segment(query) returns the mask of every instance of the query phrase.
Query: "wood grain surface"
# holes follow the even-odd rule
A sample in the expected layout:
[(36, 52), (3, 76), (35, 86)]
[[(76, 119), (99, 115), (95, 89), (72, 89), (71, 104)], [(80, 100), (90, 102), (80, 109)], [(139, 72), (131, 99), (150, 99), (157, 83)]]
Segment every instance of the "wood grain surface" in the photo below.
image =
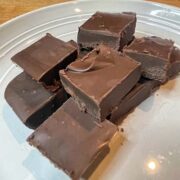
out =
[[(67, 1), (69, 0), (0, 0), (0, 24), (19, 15), (20, 15), (38, 8), (50, 5)], [(163, 3), (180, 7), (180, 0), (153, 0), (151, 1)]]

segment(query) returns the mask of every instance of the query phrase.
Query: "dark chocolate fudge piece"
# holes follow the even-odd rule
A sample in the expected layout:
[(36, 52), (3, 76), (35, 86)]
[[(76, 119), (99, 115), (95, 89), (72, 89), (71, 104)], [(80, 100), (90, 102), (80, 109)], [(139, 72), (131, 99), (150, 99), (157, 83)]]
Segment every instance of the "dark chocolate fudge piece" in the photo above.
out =
[[(124, 97), (119, 105), (115, 107), (111, 114), (108, 117), (109, 120), (113, 122), (115, 122), (121, 117), (126, 114), (132, 109), (134, 108), (151, 95), (151, 93), (155, 90), (160, 86), (160, 82), (159, 82), (155, 80), (149, 80), (145, 78), (141, 78), (140, 80), (130, 92)], [(171, 77), (177, 75), (180, 71), (180, 50), (176, 47), (174, 47), (171, 57), (171, 63), (168, 76)]]
[(169, 77), (176, 76), (180, 71), (180, 49), (176, 47), (174, 47), (171, 57), (171, 65), (169, 69)]
[(46, 85), (50, 85), (54, 83), (54, 81), (55, 81), (59, 80), (59, 76), (58, 73), (60, 69), (66, 68), (66, 66), (77, 58), (77, 49), (72, 46), (68, 45), (68, 43), (62, 41), (56, 38), (49, 34), (47, 34), (47, 35), (27, 48), (12, 57), (12, 60), (25, 70), (24, 71), (37, 81), (39, 81), (45, 83)]
[(172, 53), (173, 47), (174, 42), (170, 40), (164, 39), (157, 37), (154, 36), (150, 37), (145, 37), (137, 39), (134, 40), (128, 47), (124, 49), (125, 53), (129, 56), (142, 64), (142, 75), (147, 78), (160, 81), (160, 82), (165, 83), (168, 78), (168, 71), (170, 64), (170, 58)]
[(120, 54), (115, 50), (103, 45), (101, 45), (88, 54), (82, 59), (74, 62), (69, 65), (66, 70), (61, 70), (60, 75), (62, 83), (65, 89), (75, 100), (79, 106), (82, 111), (87, 112), (97, 118), (97, 120), (102, 121), (109, 115), (111, 111), (131, 89), (137, 82), (139, 80), (141, 72), (140, 68), (140, 64), (133, 60), (127, 57)]
[(62, 105), (67, 99), (67, 97), (66, 93), (62, 87), (58, 92), (54, 93), (53, 93), (44, 88), (41, 84), (38, 83), (34, 80), (28, 75), (24, 72), (23, 72), (10, 82), (6, 89), (5, 93), (5, 97), (7, 101), (14, 111), (17, 114), (24, 124), (31, 128), (35, 128), (37, 127)]
[(117, 50), (120, 50), (131, 41), (132, 41), (134, 32), (135, 32), (136, 22), (136, 14), (134, 13), (129, 12), (117, 13), (111, 13), (97, 12), (81, 26), (79, 28), (78, 37), (77, 42), (78, 40), (78, 45), (82, 48), (88, 49), (92, 49), (96, 47), (100, 44), (103, 43)]
[(91, 164), (100, 154), (105, 148), (108, 148), (108, 144), (111, 139), (117, 131), (117, 127), (113, 124), (107, 120), (99, 124), (95, 120), (93, 117), (86, 113), (81, 112), (73, 100), (70, 98), (47, 120), (28, 138), (29, 143), (39, 149), (39, 151), (52, 161), (58, 168), (62, 169), (70, 176), (75, 180), (78, 180)]
[(139, 82), (133, 88), (122, 100), (118, 106), (116, 106), (108, 117), (107, 119), (108, 119), (113, 122), (115, 122), (124, 115), (128, 113), (131, 110), (137, 106), (147, 98), (151, 95), (152, 92), (158, 88), (160, 84), (158, 81), (154, 80), (150, 80), (143, 78), (141, 78)]

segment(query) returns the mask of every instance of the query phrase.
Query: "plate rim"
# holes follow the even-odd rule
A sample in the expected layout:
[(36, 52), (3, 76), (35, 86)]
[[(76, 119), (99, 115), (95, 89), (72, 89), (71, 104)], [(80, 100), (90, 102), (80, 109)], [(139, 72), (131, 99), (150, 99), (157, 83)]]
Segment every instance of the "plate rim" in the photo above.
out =
[[(46, 10), (50, 8), (53, 8), (59, 6), (69, 5), (78, 3), (83, 2), (97, 2), (97, 0), (72, 0), (65, 2), (57, 3), (50, 5), (49, 5), (42, 7), (36, 9), (22, 14), (12, 18), (4, 22), (5, 23), (0, 24), (0, 31), (2, 27), (3, 28), (4, 28), (12, 23), (14, 23), (16, 21), (22, 19), (20, 18), (24, 18), (29, 15), (40, 12)], [(136, 2), (144, 4), (148, 4), (157, 6), (161, 6), (163, 8), (169, 9), (177, 11), (180, 11), (180, 8), (176, 7), (177, 6), (169, 5), (165, 4), (151, 1), (137, 0), (112, 0), (115, 2)], [(107, 2), (111, 2), (113, 1), (107, 0), (104, 1)]]
[[(17, 20), (21, 20), (25, 19), (28, 14), (28, 16), (34, 13), (37, 13), (45, 10), (45, 11), (49, 9), (49, 8), (53, 8), (59, 6), (57, 7), (61, 7), (67, 4), (71, 5), (72, 4), (73, 6), (74, 2), (72, 1), (68, 1), (70, 2), (59, 3), (47, 6), (31, 11), (27, 13), (25, 13), (9, 20), (1, 25), (0, 24), (0, 28), (1, 30), (1, 26), (5, 26), (5, 28), (9, 28), (9, 25), (11, 25), (11, 23), (16, 23)], [(162, 3), (146, 2), (142, 1), (140, 2), (140, 0), (126, 0), (128, 1), (124, 0), (112, 0), (112, 1), (110, 0), (110, 4), (113, 1), (120, 2), (124, 1), (128, 3), (129, 2), (135, 2), (146, 4), (160, 5), (163, 8), (170, 7), (172, 6), (161, 4)], [(84, 1), (88, 2), (91, 1), (92, 3), (92, 0), (78, 0), (76, 1), (75, 2), (75, 3), (84, 2)], [(173, 8), (169, 8), (172, 9), (173, 11)], [(109, 1), (107, 0), (106, 0), (107, 2)]]

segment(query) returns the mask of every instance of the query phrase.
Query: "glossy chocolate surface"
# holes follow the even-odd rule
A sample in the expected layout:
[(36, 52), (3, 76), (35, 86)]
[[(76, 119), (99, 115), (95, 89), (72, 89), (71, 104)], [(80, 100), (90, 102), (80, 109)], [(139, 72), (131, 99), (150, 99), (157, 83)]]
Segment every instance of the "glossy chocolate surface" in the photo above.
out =
[(62, 83), (65, 89), (75, 100), (82, 110), (89, 113), (95, 117), (102, 122), (111, 111), (113, 107), (117, 105), (121, 100), (139, 80), (141, 72), (140, 69), (140, 64), (133, 60), (127, 57), (120, 54), (114, 50), (104, 45), (100, 45), (99, 47), (88, 54), (82, 59), (74, 62), (69, 65), (66, 70), (61, 70), (60, 75)]
[(154, 80), (157, 80), (163, 83), (168, 80), (168, 70), (171, 62), (171, 56), (173, 49), (174, 42), (170, 40), (164, 39), (157, 37), (153, 36), (151, 37), (145, 37), (137, 39), (134, 40), (128, 47), (124, 49), (125, 53), (129, 56), (142, 64), (142, 75), (147, 78)]
[(47, 35), (36, 42), (30, 46), (18, 53), (14, 56), (13, 55), (12, 60), (22, 68), (24, 69), (24, 71), (37, 81), (43, 82), (47, 85), (49, 85), (53, 84), (55, 80), (59, 80), (58, 70), (62, 69), (67, 67), (66, 66), (77, 58), (77, 49), (65, 42), (58, 39), (49, 34), (47, 34)]
[(62, 107), (60, 108), (31, 135), (28, 139), (30, 144), (36, 147), (58, 167), (64, 170), (73, 180), (80, 179), (81, 176), (87, 169), (91, 164), (100, 154), (104, 149), (108, 147), (108, 143), (117, 131), (117, 127), (113, 124), (107, 120), (99, 124), (96, 123), (94, 118), (86, 113), (81, 112), (78, 107), (75, 103), (71, 97), (70, 99), (66, 101)]
[(78, 43), (81, 48), (87, 48), (91, 49), (96, 47), (100, 44), (103, 43), (109, 46), (118, 50), (120, 50), (126, 45), (133, 39), (133, 35), (135, 31), (136, 21), (136, 14), (134, 13), (129, 12), (119, 13), (112, 13), (96, 12), (92, 17), (87, 20), (82, 26), (80, 26), (78, 34)]
[(28, 75), (24, 72), (23, 72), (13, 79), (9, 84), (6, 89), (5, 93), (5, 97), (8, 103), (12, 108), (16, 114), (17, 114), (24, 124), (31, 128), (36, 128), (52, 114), (58, 108), (67, 100), (67, 96), (66, 93), (62, 87), (58, 92), (54, 93), (53, 93), (46, 89), (39, 83), (38, 83), (34, 80)]

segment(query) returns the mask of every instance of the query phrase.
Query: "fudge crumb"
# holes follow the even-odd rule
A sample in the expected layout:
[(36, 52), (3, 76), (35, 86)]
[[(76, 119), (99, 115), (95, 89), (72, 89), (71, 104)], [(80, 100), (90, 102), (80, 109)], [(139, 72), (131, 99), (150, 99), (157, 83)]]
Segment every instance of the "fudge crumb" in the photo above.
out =
[(124, 132), (124, 128), (119, 129), (122, 131), (120, 132)]

